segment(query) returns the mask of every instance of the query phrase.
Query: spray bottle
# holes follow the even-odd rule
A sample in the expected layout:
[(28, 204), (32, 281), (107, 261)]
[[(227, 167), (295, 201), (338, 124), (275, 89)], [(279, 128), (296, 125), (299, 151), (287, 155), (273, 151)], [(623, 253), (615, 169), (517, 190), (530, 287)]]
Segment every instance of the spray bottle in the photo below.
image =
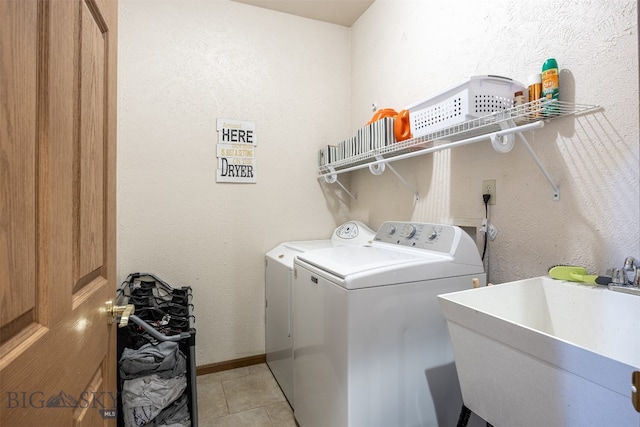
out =
[(542, 97), (546, 99), (547, 102), (552, 101), (556, 101), (551, 105), (546, 105), (543, 109), (543, 115), (557, 115), (559, 112), (559, 107), (557, 103), (559, 100), (559, 75), (557, 62), (555, 58), (549, 58), (544, 63), (542, 67)]

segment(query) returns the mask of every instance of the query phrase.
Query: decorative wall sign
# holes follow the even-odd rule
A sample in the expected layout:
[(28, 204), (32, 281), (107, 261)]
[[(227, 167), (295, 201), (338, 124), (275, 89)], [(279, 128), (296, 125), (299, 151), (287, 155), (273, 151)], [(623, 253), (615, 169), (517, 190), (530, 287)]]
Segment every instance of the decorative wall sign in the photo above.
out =
[(217, 119), (218, 142), (217, 147), (217, 182), (236, 183), (257, 183), (256, 170), (255, 147), (256, 147), (255, 122), (227, 119)]

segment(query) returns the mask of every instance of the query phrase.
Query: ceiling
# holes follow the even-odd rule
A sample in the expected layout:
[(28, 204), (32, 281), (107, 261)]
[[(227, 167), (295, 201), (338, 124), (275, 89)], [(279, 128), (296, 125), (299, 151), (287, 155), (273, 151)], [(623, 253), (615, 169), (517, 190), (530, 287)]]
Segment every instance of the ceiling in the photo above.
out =
[(308, 18), (348, 27), (352, 26), (375, 0), (232, 0), (234, 1)]

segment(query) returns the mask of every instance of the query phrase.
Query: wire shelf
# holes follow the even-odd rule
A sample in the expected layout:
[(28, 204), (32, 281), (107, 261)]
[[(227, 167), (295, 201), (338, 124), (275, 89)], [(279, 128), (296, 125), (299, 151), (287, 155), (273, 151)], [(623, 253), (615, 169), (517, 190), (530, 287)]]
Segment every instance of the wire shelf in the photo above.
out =
[(394, 158), (410, 152), (423, 151), (427, 153), (446, 149), (452, 143), (496, 132), (506, 128), (514, 128), (542, 121), (546, 122), (551, 120), (592, 111), (598, 109), (598, 105), (579, 104), (555, 100), (548, 100), (543, 99), (516, 106), (478, 118), (459, 123), (423, 136), (396, 143), (392, 143), (380, 148), (371, 150), (337, 161), (319, 166), (320, 177), (358, 169), (372, 163), (386, 159), (390, 160)]

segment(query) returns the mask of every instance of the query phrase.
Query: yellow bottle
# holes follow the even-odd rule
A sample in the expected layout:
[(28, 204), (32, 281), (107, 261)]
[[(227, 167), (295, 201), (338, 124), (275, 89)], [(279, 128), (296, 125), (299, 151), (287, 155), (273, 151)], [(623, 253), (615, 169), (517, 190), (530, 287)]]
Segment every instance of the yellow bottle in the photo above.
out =
[(542, 82), (540, 73), (536, 73), (529, 76), (528, 81), (528, 90), (529, 114), (529, 118), (533, 120), (538, 120), (540, 117), (540, 99), (542, 96)]

